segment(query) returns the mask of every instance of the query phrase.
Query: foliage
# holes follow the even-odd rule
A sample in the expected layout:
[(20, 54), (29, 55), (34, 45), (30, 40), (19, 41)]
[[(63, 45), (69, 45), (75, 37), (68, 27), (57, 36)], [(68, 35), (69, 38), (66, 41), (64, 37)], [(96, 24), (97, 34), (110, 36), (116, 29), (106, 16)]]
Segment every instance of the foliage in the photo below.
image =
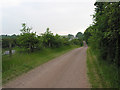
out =
[(87, 71), (89, 79), (89, 80), (91, 84), (91, 87), (94, 88), (120, 88), (120, 86), (118, 82), (119, 82), (119, 78), (118, 69), (115, 65), (111, 64), (110, 64), (107, 62), (102, 60), (97, 56), (99, 56), (99, 52), (98, 51), (94, 51), (90, 48), (88, 48), (87, 53), (87, 61), (88, 73)]
[(88, 45), (88, 40), (91, 35), (91, 33), (92, 29), (93, 31), (92, 26), (91, 26), (87, 28), (84, 33), (84, 39)]
[[(32, 32), (32, 30), (31, 32), (32, 28), (28, 27), (27, 26), (24, 22), (22, 25), (21, 34), (19, 35), (15, 35), (15, 34), (11, 36), (3, 35), (3, 48), (9, 48), (9, 42), (12, 41), (12, 46), (14, 47), (18, 46), (17, 47), (25, 48), (26, 50), (27, 51), (32, 52), (36, 50), (39, 50), (43, 48), (58, 48), (63, 46), (76, 45), (82, 46), (83, 44), (83, 40), (82, 35), (83, 37), (82, 33), (78, 32), (76, 36), (80, 37), (79, 38), (75, 38), (74, 35), (70, 34), (69, 34), (65, 36), (61, 36), (57, 34), (55, 36), (49, 29), (48, 27), (46, 31), (47, 32), (40, 34), (42, 35), (36, 35), (36, 32)], [(10, 38), (10, 40), (7, 39)]]
[(120, 2), (103, 2), (105, 3), (101, 2), (96, 2), (94, 5), (96, 6), (95, 11), (95, 15), (94, 13), (93, 18), (94, 20), (93, 25), (92, 25), (86, 29), (85, 34), (84, 32), (85, 39), (89, 45), (90, 45), (93, 50), (98, 50), (100, 53), (100, 57), (104, 60), (108, 61), (110, 63), (117, 64), (115, 65), (120, 66), (120, 56), (119, 58), (120, 52), (120, 43), (119, 45), (120, 37)]
[(68, 39), (73, 39), (74, 37), (74, 35), (70, 34), (68, 34)]
[(80, 32), (79, 31), (76, 35), (77, 38), (79, 39), (83, 39), (83, 34)]
[(57, 33), (54, 37), (53, 33), (51, 33), (51, 30), (50, 32), (48, 27), (47, 30), (43, 35), (42, 33), (42, 41), (44, 46), (47, 47), (60, 47), (62, 44), (61, 38)]
[(75, 39), (71, 40), (71, 41), (73, 45), (78, 45), (83, 46), (83, 41), (79, 39)]
[(35, 44), (39, 43), (38, 42), (38, 39), (36, 33), (31, 32), (31, 28), (27, 27), (25, 23), (23, 24), (22, 25), (23, 28), (21, 30), (22, 33), (20, 35), (18, 39), (18, 43), (22, 46), (26, 48), (31, 52), (33, 52), (34, 48), (35, 48)]
[(2, 35), (2, 48), (9, 48), (9, 43), (11, 42), (12, 43), (12, 47), (15, 47), (17, 44), (17, 40), (16, 39), (18, 36), (14, 34), (10, 36), (6, 35)]

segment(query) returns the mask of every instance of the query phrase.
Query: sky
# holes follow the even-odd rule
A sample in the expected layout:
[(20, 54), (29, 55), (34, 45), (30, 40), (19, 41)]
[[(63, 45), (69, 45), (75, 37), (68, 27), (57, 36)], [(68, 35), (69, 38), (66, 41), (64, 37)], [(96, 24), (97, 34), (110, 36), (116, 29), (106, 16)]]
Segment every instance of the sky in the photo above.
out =
[(32, 27), (33, 28), (32, 31), (37, 33), (38, 35), (45, 32), (46, 30), (46, 28), (50, 28), (50, 31), (55, 34), (64, 35), (71, 34), (76, 35), (77, 32), (81, 32), (83, 33), (88, 26), (93, 23), (92, 16), (94, 13), (94, 6), (95, 0), (3, 0), (1, 1), (0, 10), (0, 22), (1, 20), (0, 29), (2, 34), (10, 34), (8, 35), (16, 34), (20, 34), (20, 30), (22, 27), (22, 23), (26, 23), (28, 27)]

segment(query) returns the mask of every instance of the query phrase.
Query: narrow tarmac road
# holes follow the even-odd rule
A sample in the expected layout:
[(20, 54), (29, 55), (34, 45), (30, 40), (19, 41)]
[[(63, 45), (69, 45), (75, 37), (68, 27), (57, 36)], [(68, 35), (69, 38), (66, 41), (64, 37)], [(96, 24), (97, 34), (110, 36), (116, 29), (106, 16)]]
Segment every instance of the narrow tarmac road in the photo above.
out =
[(85, 47), (78, 48), (71, 51), (63, 55), (48, 62), (34, 69), (27, 73), (20, 76), (16, 79), (12, 81), (11, 81), (5, 85), (4, 84), (4, 88), (90, 88), (90, 87), (87, 76), (86, 56), (86, 54), (87, 46), (83, 46)]

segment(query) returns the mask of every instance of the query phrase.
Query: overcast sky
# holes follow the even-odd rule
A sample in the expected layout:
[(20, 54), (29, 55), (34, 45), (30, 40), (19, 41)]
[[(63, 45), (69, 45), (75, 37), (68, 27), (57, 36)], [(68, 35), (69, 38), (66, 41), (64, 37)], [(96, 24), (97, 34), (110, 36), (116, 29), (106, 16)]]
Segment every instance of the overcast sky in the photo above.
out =
[[(91, 24), (92, 24), (92, 16), (94, 12), (94, 6), (95, 0), (2, 0), (2, 12), (0, 12), (0, 15), (2, 15), (2, 17), (0, 17), (1, 21), (2, 30), (2, 34), (18, 34), (20, 33), (21, 25), (22, 23), (26, 23), (28, 27), (33, 27), (32, 31), (37, 32), (37, 34), (39, 34), (45, 32), (47, 27), (49, 27), (52, 32), (56, 34), (56, 33), (62, 35), (72, 34), (74, 35), (78, 32), (84, 32), (87, 27)], [(1, 6), (0, 8), (1, 10)]]

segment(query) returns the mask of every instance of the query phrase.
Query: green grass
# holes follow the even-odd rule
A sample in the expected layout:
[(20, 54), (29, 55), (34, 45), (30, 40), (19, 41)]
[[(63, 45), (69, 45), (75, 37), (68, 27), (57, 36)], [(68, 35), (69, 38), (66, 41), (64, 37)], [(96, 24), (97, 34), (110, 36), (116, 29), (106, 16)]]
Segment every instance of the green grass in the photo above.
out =
[(50, 61), (48, 60), (52, 60), (52, 59), (57, 57), (75, 48), (78, 48), (78, 46), (68, 46), (64, 47), (58, 48), (51, 49), (53, 48), (46, 48), (39, 51), (37, 51), (33, 53), (28, 53), (24, 52), (20, 53), (18, 52), (13, 55), (12, 56), (12, 57), (7, 56), (9, 55), (4, 55), (2, 59), (2, 81), (3, 81), (2, 83), (4, 84), (10, 80), (30, 70), (44, 63)]
[(88, 48), (87, 53), (87, 62), (88, 72), (89, 82), (91, 83), (91, 87), (94, 88), (120, 88), (120, 86), (118, 82), (119, 78), (118, 77), (118, 68), (112, 64), (108, 63), (104, 60), (102, 60), (98, 58), (97, 57), (99, 53), (97, 52), (92, 52), (94, 51), (90, 49), (92, 48)]

